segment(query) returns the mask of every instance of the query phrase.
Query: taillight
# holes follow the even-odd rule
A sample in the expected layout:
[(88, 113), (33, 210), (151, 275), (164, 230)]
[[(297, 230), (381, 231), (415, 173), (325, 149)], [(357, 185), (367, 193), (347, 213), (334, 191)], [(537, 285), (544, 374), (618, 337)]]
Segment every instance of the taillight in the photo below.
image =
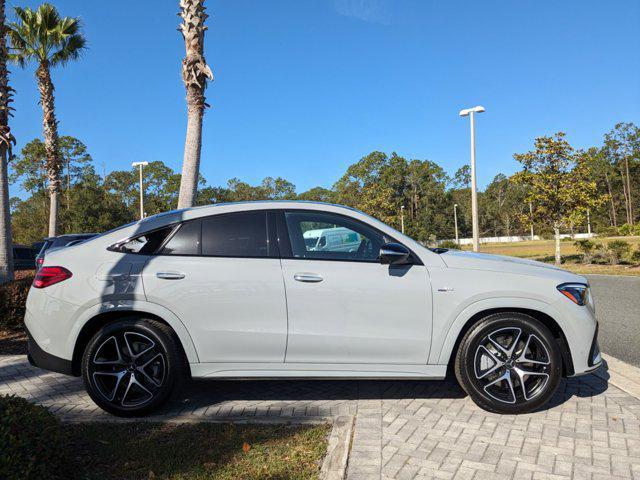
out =
[(56, 266), (46, 266), (41, 268), (37, 272), (33, 282), (33, 288), (44, 288), (63, 281), (71, 277), (72, 273), (64, 267)]

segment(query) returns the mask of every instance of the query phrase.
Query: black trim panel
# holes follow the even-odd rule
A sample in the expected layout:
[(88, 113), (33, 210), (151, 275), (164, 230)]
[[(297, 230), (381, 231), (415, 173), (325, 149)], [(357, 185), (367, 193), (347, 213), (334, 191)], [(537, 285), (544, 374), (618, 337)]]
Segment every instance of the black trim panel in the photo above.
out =
[(599, 351), (599, 347), (597, 338), (598, 338), (599, 325), (600, 324), (596, 323), (596, 327), (594, 335), (591, 346), (589, 351), (588, 366), (592, 367), (596, 365), (592, 362), (595, 356), (596, 350), (600, 353)]
[(68, 375), (73, 375), (72, 365), (72, 361), (61, 358), (50, 354), (41, 349), (25, 326), (25, 331), (28, 337), (28, 360), (31, 365), (47, 370)]

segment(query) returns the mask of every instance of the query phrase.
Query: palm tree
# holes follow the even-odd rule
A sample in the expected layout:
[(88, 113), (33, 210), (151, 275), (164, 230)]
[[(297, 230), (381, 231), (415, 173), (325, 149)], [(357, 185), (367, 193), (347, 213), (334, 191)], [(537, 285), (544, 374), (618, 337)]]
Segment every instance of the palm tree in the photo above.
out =
[(8, 161), (12, 153), (12, 146), (15, 142), (8, 123), (11, 109), (10, 105), (13, 89), (9, 86), (8, 80), (6, 34), (8, 29), (5, 25), (5, 0), (0, 0), (0, 284), (13, 280), (13, 259), (11, 226), (8, 185)]
[(61, 17), (53, 5), (44, 2), (35, 11), (30, 8), (15, 7), (15, 13), (18, 21), (10, 24), (9, 34), (12, 50), (9, 58), (24, 68), (29, 61), (37, 62), (36, 76), (43, 113), (43, 123), (50, 199), (49, 236), (56, 236), (60, 186), (60, 173), (62, 166), (59, 150), (58, 124), (55, 113), (54, 88), (50, 72), (52, 68), (78, 58), (85, 47), (85, 40), (81, 32), (79, 18)]
[(205, 12), (204, 0), (180, 0), (180, 14), (182, 21), (179, 28), (185, 41), (186, 55), (182, 63), (182, 75), (186, 90), (187, 106), (187, 128), (183, 160), (183, 166), (178, 204), (178, 208), (184, 208), (193, 206), (197, 190), (201, 149), (202, 125), (204, 110), (206, 106), (204, 92), (208, 79), (213, 79), (213, 74), (203, 55), (204, 35), (207, 28), (204, 24), (208, 16)]

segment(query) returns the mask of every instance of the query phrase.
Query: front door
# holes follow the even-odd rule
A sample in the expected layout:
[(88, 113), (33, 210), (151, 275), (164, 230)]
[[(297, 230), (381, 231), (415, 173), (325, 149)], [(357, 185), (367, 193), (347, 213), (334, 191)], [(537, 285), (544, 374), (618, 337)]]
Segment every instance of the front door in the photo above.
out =
[(268, 242), (269, 234), (267, 211), (253, 211), (217, 215), (183, 223), (156, 255), (152, 256), (145, 266), (143, 273), (144, 288), (148, 301), (164, 305), (181, 319), (193, 339), (200, 361), (229, 363), (250, 362), (275, 363), (284, 361), (287, 331), (286, 303), (280, 261), (273, 245)]
[(289, 329), (286, 363), (393, 364), (426, 364), (430, 345), (432, 305), (431, 292), (426, 268), (419, 264), (398, 266), (381, 265), (377, 259), (382, 243), (391, 240), (372, 227), (339, 214), (313, 211), (293, 210), (281, 214), (278, 232), (281, 239), (285, 235), (279, 230), (287, 230), (290, 243), (283, 250), (282, 266), (287, 298)]

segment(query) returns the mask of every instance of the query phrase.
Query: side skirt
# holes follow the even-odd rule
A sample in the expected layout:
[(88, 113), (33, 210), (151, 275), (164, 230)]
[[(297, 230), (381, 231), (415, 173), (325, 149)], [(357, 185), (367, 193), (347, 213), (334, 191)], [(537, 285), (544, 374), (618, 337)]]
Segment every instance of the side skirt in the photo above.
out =
[(277, 378), (328, 379), (332, 378), (411, 379), (427, 379), (440, 380), (445, 378), (447, 370), (447, 365), (389, 365), (367, 364), (321, 364), (299, 363), (191, 363), (190, 367), (193, 378)]

